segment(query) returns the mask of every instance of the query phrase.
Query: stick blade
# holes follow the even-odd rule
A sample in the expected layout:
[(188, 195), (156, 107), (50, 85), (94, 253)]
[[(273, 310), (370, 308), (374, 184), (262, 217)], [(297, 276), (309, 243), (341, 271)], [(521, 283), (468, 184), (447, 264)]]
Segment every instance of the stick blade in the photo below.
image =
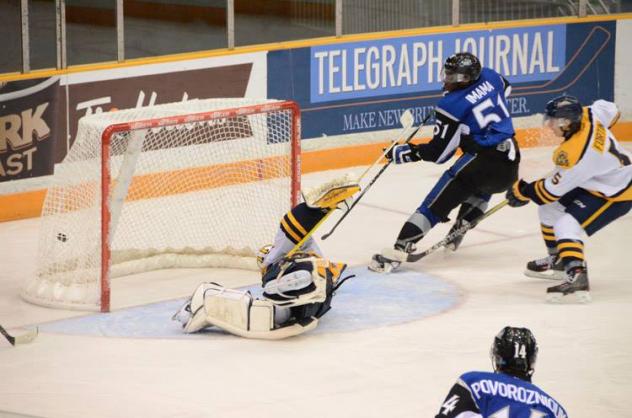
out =
[(14, 337), (15, 345), (22, 344), (26, 344), (32, 342), (38, 335), (38, 328), (36, 327), (32, 329), (25, 333)]
[(429, 253), (426, 251), (419, 253), (414, 253), (408, 254), (406, 261), (409, 262), (416, 262), (420, 260), (425, 257)]

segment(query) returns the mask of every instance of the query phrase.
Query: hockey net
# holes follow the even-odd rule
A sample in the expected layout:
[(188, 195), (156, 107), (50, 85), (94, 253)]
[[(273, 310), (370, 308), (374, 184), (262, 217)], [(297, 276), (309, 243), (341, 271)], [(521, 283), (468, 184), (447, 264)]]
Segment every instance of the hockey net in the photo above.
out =
[(46, 306), (110, 311), (110, 278), (163, 268), (208, 267), (256, 268), (255, 253), (259, 247), (272, 241), (281, 217), (297, 200), (300, 187), (299, 146), (300, 122), (298, 107), (294, 102), (242, 99), (198, 100), (90, 115), (80, 120), (76, 139), (64, 161), (57, 165), (46, 197), (42, 214), (36, 275), (27, 282), (22, 293), (25, 300)]

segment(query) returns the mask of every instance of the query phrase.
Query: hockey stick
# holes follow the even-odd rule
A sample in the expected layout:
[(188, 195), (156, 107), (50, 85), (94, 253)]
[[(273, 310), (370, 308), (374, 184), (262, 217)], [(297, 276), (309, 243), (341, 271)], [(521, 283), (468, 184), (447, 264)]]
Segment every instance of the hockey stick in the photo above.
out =
[(19, 345), (29, 343), (37, 337), (38, 333), (38, 329), (37, 327), (21, 335), (16, 336), (12, 336), (0, 325), (0, 332), (9, 342), (12, 346)]
[[(410, 110), (406, 110), (399, 119), (402, 129), (399, 136), (385, 149), (375, 162), (368, 167), (358, 178), (358, 182), (365, 177), (368, 172), (381, 161), (394, 146), (399, 143), (401, 139), (405, 137), (405, 133), (413, 126), (414, 122), (414, 118)], [(428, 117), (420, 124), (420, 126), (424, 124)], [(419, 128), (415, 129), (415, 133), (417, 132)]]
[(466, 233), (469, 230), (475, 227), (479, 222), (493, 214), (508, 204), (508, 200), (503, 200), (483, 214), (480, 218), (477, 219), (475, 223), (469, 223), (465, 224), (448, 235), (442, 240), (438, 242), (428, 249), (420, 253), (412, 253), (408, 255), (406, 261), (409, 262), (416, 262), (442, 247), (455, 238)]
[[(354, 200), (350, 206), (332, 228), (328, 233), (324, 234), (321, 238), (323, 240), (327, 239), (335, 230), (357, 204), (368, 190), (391, 164), (393, 160), (389, 160), (370, 181), (359, 195)], [(413, 131), (404, 142), (404, 144), (408, 144), (420, 129), (425, 124), (432, 114), (430, 112), (424, 119)], [(395, 145), (399, 143), (399, 139), (391, 144), (373, 165), (380, 161)]]
[[(414, 124), (414, 118), (410, 110), (406, 110), (402, 115), (399, 120), (403, 127), (402, 132), (397, 139), (390, 144), (373, 164), (366, 169), (358, 179), (358, 182), (376, 165), (381, 161), (384, 157), (400, 140), (404, 136), (406, 132)], [(288, 252), (286, 256), (290, 256), (297, 252), (313, 234), (327, 219), (335, 210), (331, 209), (292, 249)], [(406, 142), (410, 141), (414, 135), (419, 129), (419, 126), (409, 137)], [(420, 126), (424, 124), (431, 114), (429, 114), (424, 120)], [(333, 232), (333, 228), (327, 235), (328, 236)], [(349, 208), (343, 217), (344, 218), (350, 209)], [(342, 220), (342, 217), (336, 225)], [(325, 239), (325, 235), (322, 239)]]

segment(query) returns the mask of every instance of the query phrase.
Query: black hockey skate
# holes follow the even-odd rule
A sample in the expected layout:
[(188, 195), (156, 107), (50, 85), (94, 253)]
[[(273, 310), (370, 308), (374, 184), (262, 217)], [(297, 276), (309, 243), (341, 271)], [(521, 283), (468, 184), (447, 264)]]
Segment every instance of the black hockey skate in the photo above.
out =
[[(464, 238), (466, 232), (463, 233), (454, 237), (445, 244), (445, 247), (447, 250), (456, 251), (461, 244)], [(469, 222), (463, 219), (458, 219), (451, 228), (447, 236), (449, 236), (459, 229), (465, 226), (469, 225)]]
[(588, 278), (587, 271), (584, 266), (577, 266), (568, 271), (564, 283), (551, 287), (547, 288), (547, 301), (553, 303), (561, 302), (564, 297), (573, 294), (576, 296), (578, 302), (583, 303), (587, 303), (591, 301), (590, 293), (589, 292), (590, 288)]
[(529, 277), (552, 280), (565, 280), (566, 275), (562, 261), (557, 255), (549, 255), (549, 256), (531, 261), (528, 262), (524, 274)]

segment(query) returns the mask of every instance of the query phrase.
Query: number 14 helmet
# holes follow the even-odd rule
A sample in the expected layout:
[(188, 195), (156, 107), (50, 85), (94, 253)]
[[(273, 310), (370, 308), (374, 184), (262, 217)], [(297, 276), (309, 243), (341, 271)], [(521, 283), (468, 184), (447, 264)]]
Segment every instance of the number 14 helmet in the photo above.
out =
[(495, 372), (502, 372), (510, 374), (529, 381), (532, 374), (533, 374), (538, 352), (538, 347), (535, 338), (530, 330), (526, 328), (518, 328), (506, 326), (495, 338), (491, 348), (490, 355)]

